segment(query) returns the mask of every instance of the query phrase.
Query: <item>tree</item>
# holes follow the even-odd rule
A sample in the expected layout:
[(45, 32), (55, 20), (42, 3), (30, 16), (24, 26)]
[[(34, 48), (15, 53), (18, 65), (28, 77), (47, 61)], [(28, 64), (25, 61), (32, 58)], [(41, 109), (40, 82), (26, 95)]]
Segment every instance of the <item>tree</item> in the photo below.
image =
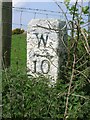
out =
[(12, 35), (16, 34), (20, 34), (24, 33), (24, 30), (19, 28), (15, 28), (17, 29), (12, 30)]

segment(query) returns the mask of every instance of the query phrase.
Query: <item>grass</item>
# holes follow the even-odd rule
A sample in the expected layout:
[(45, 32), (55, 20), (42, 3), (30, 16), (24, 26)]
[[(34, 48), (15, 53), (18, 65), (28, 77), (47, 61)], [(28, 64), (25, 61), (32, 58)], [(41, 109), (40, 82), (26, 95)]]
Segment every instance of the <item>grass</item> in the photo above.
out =
[(25, 69), (26, 67), (26, 34), (19, 34), (17, 35), (12, 35), (12, 40), (11, 53), (11, 68), (16, 69)]

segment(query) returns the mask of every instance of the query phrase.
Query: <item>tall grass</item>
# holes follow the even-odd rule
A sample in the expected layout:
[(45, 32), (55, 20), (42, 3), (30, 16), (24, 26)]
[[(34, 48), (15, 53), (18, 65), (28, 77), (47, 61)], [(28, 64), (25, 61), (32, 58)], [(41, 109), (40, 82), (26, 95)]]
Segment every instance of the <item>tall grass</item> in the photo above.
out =
[(15, 70), (19, 69), (22, 69), (23, 71), (26, 67), (26, 34), (19, 34), (17, 35), (12, 35), (12, 41), (11, 54), (11, 68), (13, 69), (17, 69)]

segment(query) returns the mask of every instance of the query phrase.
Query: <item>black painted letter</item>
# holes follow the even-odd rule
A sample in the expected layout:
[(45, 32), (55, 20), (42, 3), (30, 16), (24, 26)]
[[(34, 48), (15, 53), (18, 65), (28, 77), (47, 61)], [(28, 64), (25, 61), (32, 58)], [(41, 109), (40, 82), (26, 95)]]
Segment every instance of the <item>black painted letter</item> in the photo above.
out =
[(38, 33), (35, 33), (36, 36), (38, 40), (38, 49), (40, 46), (42, 40), (45, 48), (47, 43), (48, 37), (48, 36), (47, 34), (45, 39), (43, 36), (43, 35), (42, 33), (40, 37), (39, 38)]
[(34, 65), (34, 69), (33, 73), (36, 73), (36, 65), (37, 61), (33, 61)]

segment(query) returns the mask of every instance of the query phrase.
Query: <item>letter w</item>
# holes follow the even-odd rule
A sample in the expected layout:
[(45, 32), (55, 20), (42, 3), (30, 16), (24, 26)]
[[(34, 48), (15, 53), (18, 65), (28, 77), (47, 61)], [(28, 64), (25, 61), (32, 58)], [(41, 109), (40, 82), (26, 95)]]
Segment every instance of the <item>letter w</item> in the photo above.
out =
[(44, 38), (42, 33), (41, 36), (38, 36), (38, 33), (35, 34), (38, 40), (38, 49), (40, 46), (42, 40), (45, 48), (47, 43), (48, 37), (48, 35), (46, 35), (46, 38)]

